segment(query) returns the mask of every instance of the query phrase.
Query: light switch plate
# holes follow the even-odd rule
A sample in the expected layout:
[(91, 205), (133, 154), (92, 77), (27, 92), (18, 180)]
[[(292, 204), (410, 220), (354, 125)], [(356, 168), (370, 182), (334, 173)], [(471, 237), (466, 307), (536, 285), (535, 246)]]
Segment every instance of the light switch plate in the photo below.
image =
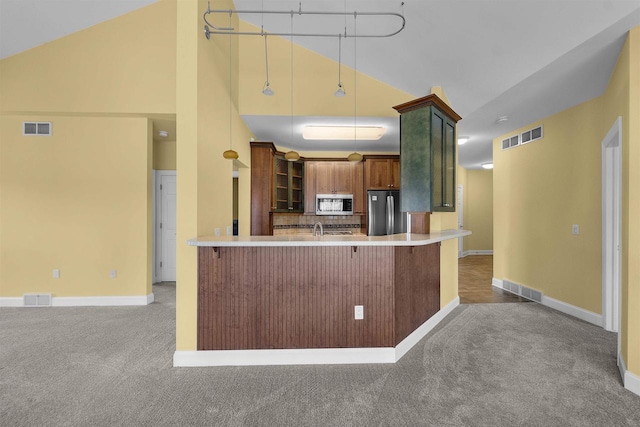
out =
[(354, 316), (355, 320), (360, 320), (364, 319), (364, 309), (363, 305), (356, 305), (354, 309)]
[(576, 235), (580, 234), (579, 224), (573, 224), (572, 227), (572, 234)]

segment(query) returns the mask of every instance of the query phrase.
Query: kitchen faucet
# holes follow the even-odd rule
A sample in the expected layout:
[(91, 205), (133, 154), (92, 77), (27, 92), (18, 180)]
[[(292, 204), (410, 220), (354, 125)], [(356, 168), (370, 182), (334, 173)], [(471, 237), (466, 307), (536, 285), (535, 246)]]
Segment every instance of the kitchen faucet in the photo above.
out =
[(321, 222), (318, 222), (314, 224), (313, 232), (313, 236), (317, 236), (317, 228), (319, 225), (320, 230), (320, 234), (318, 235), (322, 236), (324, 235), (323, 226)]

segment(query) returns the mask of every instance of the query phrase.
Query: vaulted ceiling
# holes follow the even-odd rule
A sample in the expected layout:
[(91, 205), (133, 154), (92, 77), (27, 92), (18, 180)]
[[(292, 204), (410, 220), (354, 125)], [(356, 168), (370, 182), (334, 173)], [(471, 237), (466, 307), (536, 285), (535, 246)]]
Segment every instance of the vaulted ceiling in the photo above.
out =
[[(472, 169), (492, 159), (492, 138), (603, 94), (628, 30), (640, 24), (640, 1), (610, 0), (427, 0), (347, 0), (326, 1), (318, 0), (234, 0), (238, 10), (254, 10), (357, 11), (361, 12), (386, 11), (401, 13), (406, 17), (406, 27), (396, 36), (379, 39), (359, 39), (357, 70), (418, 97), (428, 94), (432, 86), (442, 86), (453, 108), (463, 117), (457, 132), (471, 139), (459, 150), (459, 164)], [(0, 54), (3, 58), (154, 2), (150, 0), (0, 0)], [(295, 42), (337, 61), (338, 53), (333, 40), (324, 38), (298, 38)], [(278, 130), (268, 118), (253, 116), (244, 118), (259, 139), (277, 139)], [(289, 21), (253, 14), (242, 18), (271, 32), (288, 31)], [(360, 34), (383, 30), (387, 27), (383, 22), (359, 18), (357, 30)], [(309, 31), (326, 29), (328, 23), (305, 23), (305, 29)], [(342, 54), (347, 64), (353, 56), (352, 46), (346, 42)], [(351, 20), (346, 21), (348, 33), (353, 31)], [(497, 117), (508, 116), (508, 121), (497, 123)], [(212, 0), (211, 7), (215, 9), (216, 1)], [(397, 128), (391, 134), (397, 136)]]

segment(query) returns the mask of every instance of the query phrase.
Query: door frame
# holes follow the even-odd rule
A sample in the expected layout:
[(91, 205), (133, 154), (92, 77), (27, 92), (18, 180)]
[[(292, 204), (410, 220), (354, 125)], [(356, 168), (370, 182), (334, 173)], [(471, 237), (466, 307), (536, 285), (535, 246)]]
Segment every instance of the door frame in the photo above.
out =
[(177, 177), (176, 170), (153, 170), (153, 183), (154, 189), (152, 202), (154, 207), (153, 214), (153, 225), (154, 229), (153, 238), (153, 269), (152, 274), (154, 283), (160, 282), (160, 270), (159, 266), (162, 242), (161, 235), (162, 231), (160, 227), (160, 222), (159, 220), (162, 216), (162, 203), (160, 186), (163, 176), (172, 176)]
[[(619, 332), (621, 312), (620, 308), (621, 296), (621, 235), (622, 194), (621, 190), (622, 180), (622, 117), (618, 117), (601, 143), (602, 163), (602, 306), (603, 328), (608, 331)], [(618, 353), (620, 350), (620, 336), (618, 332)]]
[[(458, 184), (456, 188), (456, 198), (458, 213), (458, 229), (463, 229), (464, 225), (463, 208), (464, 210), (464, 189), (462, 184)], [(458, 239), (458, 258), (464, 257), (463, 240), (463, 236)], [(460, 193), (462, 193), (462, 197), (458, 197)]]

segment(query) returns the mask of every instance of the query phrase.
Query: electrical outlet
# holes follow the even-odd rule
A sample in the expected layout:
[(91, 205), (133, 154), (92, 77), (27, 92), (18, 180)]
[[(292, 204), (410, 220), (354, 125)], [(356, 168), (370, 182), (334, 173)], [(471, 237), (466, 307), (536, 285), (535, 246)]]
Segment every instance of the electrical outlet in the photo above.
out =
[(227, 236), (231, 236), (232, 234), (232, 228), (231, 226), (227, 226), (226, 228), (226, 232)]
[(579, 235), (580, 233), (579, 225), (577, 224), (573, 224), (572, 227), (572, 234), (575, 235)]
[(363, 305), (356, 305), (354, 309), (354, 314), (355, 320), (360, 320), (364, 319), (364, 309)]
[(117, 276), (117, 270), (113, 269), (111, 270), (110, 271), (110, 278), (115, 279)]
[(53, 278), (58, 279), (60, 278), (60, 270), (58, 269), (54, 269), (53, 272)]
[(215, 228), (215, 236), (220, 236), (220, 228)]

